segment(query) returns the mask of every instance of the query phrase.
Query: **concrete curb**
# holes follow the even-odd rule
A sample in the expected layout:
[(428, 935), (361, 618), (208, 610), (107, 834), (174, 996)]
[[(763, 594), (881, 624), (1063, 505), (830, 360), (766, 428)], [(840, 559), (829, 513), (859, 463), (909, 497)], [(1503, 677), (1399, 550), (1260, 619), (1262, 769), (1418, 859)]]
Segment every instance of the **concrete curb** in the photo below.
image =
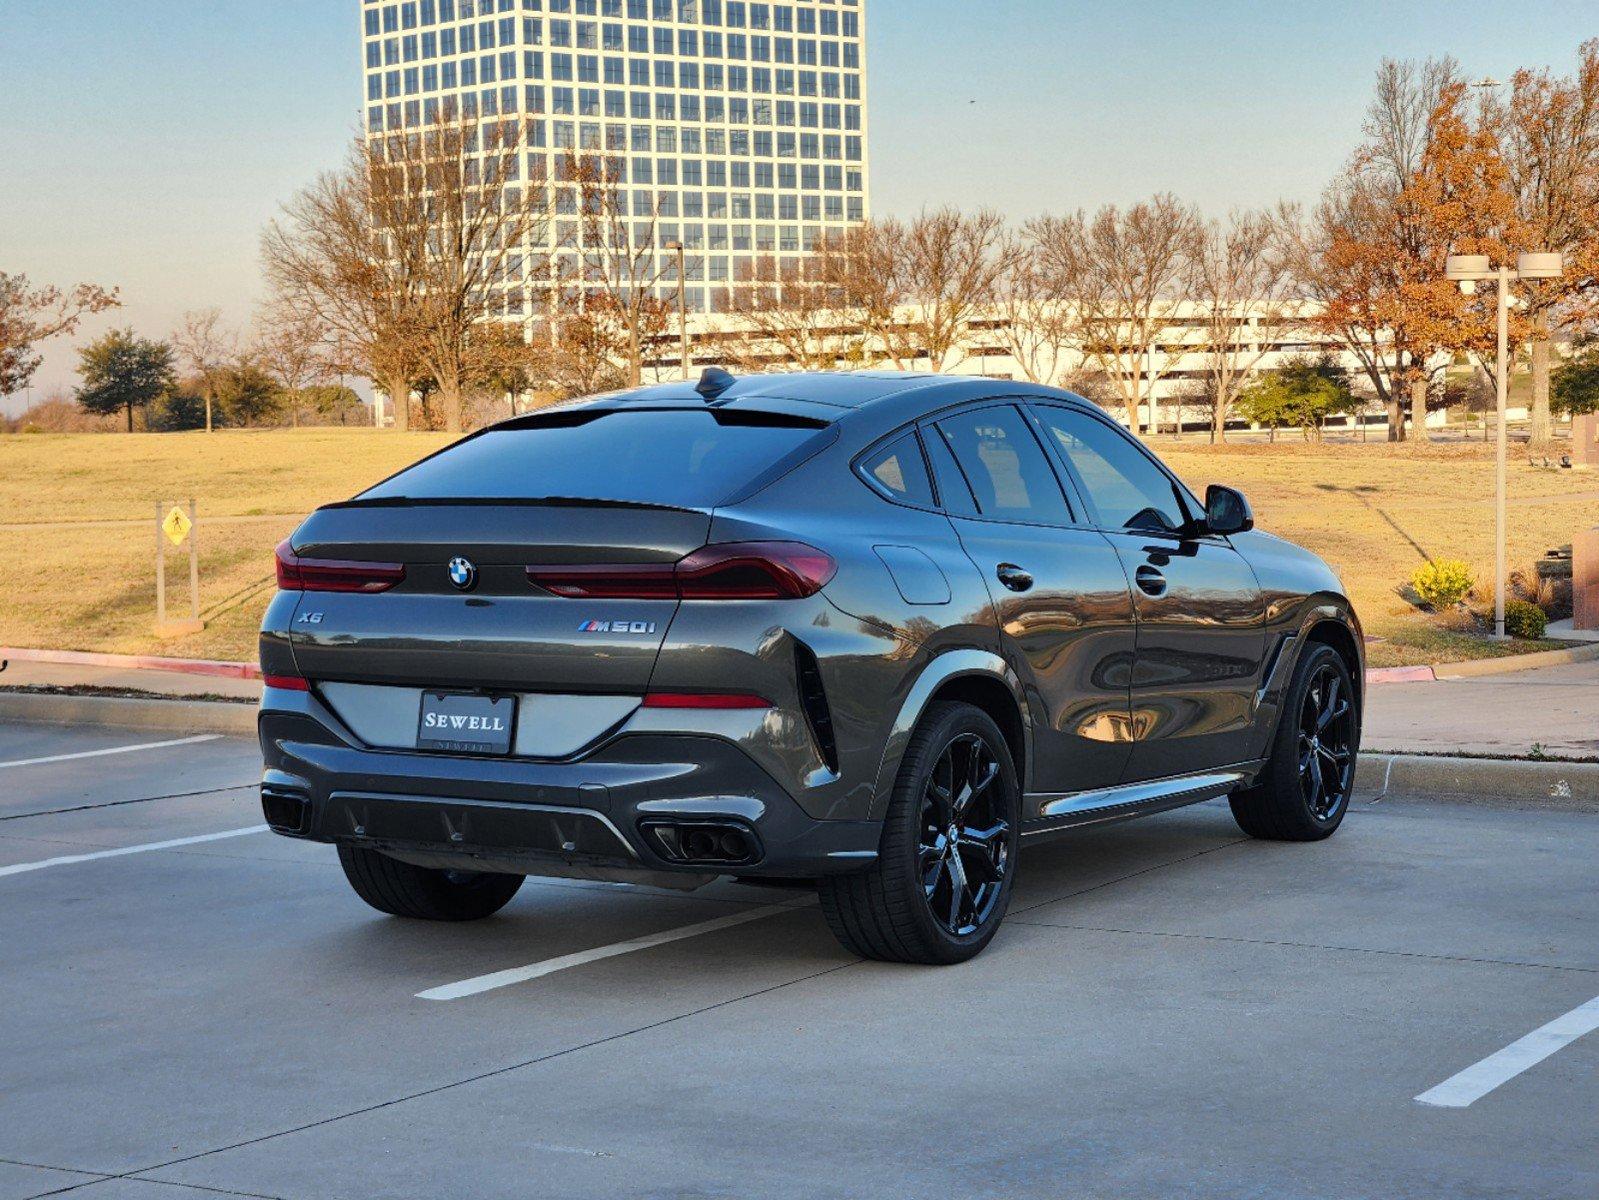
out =
[(1360, 757), (1355, 784), (1357, 792), (1373, 792), (1379, 795), (1430, 794), (1479, 797), (1487, 799), (1579, 801), (1599, 802), (1599, 764), (1521, 759), (1486, 759), (1368, 752)]
[(1368, 684), (1421, 682), (1494, 675), (1575, 663), (1599, 659), (1599, 644), (1558, 650), (1430, 665), (1378, 668), (1368, 668), (1365, 678)]
[(1495, 658), (1470, 660), (1460, 662), (1437, 664), (1433, 669), (1438, 679), (1462, 678), (1500, 674), (1552, 666), (1565, 665), (1599, 659), (1599, 644), (1566, 649)]
[(257, 704), (175, 699), (151, 699), (47, 693), (0, 691), (0, 719), (67, 725), (96, 725), (180, 733), (215, 733), (240, 736), (256, 735)]
[(157, 670), (172, 673), (228, 678), (261, 679), (261, 671), (255, 663), (171, 658), (139, 655), (135, 656), (93, 652), (0, 647), (0, 660), (129, 669)]

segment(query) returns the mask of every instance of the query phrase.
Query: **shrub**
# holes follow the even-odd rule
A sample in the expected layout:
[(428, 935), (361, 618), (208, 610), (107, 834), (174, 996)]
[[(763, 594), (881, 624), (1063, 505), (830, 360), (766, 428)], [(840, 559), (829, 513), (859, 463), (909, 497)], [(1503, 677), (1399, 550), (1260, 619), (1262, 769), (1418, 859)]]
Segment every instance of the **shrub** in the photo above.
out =
[(1473, 590), (1474, 578), (1469, 566), (1461, 560), (1440, 559), (1423, 564), (1414, 572), (1411, 582), (1416, 594), (1424, 604), (1435, 610), (1446, 609), (1461, 602)]
[(1505, 623), (1506, 632), (1512, 637), (1528, 639), (1541, 639), (1546, 631), (1547, 617), (1541, 608), (1525, 600), (1513, 599), (1506, 602)]

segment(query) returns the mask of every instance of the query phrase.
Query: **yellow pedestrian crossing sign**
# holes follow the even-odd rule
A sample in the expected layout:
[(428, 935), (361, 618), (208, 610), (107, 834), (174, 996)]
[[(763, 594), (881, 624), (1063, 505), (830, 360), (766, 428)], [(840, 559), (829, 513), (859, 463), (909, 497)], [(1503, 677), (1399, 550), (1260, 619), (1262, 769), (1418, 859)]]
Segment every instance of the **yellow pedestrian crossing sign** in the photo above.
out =
[(181, 546), (188, 535), (193, 525), (189, 518), (178, 506), (174, 505), (167, 514), (161, 525), (162, 530), (174, 546)]

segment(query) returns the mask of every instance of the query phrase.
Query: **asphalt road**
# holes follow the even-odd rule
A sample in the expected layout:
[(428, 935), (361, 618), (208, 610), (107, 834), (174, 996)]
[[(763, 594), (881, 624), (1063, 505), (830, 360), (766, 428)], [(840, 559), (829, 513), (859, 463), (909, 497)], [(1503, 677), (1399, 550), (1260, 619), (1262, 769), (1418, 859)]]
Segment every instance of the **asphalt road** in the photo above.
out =
[(0, 725), (0, 1200), (64, 1193), (87, 1200), (194, 1200), (212, 1194), (288, 1197), (1028, 1197), (1595, 1197), (1599, 1187), (1599, 1031), (1599, 822), (1593, 813), (1391, 797), (1360, 804), (1331, 843), (1292, 847), (1244, 841), (1220, 803), (1083, 833), (1024, 853), (1013, 912), (989, 952), (963, 967), (928, 970), (857, 962), (838, 948), (804, 895), (721, 884), (690, 896), (576, 882), (530, 882), (500, 917), (470, 927), (429, 926), (379, 917), (349, 893), (331, 851), (260, 832), (254, 746), (221, 738), (150, 747), (172, 735)]

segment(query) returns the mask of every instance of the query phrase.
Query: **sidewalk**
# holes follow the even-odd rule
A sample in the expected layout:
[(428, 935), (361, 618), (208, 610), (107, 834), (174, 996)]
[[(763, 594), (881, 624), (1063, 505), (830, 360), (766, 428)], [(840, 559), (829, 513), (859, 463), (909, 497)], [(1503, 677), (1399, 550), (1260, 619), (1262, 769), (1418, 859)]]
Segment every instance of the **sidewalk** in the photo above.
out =
[(1382, 684), (1369, 688), (1362, 749), (1371, 751), (1479, 755), (1528, 756), (1538, 747), (1549, 756), (1567, 758), (1599, 758), (1599, 660), (1488, 676), (1439, 680), (1435, 682)]
[(144, 693), (175, 698), (203, 696), (258, 700), (261, 694), (261, 681), (138, 668), (28, 662), (12, 660), (0, 676), (0, 688), (92, 688)]

